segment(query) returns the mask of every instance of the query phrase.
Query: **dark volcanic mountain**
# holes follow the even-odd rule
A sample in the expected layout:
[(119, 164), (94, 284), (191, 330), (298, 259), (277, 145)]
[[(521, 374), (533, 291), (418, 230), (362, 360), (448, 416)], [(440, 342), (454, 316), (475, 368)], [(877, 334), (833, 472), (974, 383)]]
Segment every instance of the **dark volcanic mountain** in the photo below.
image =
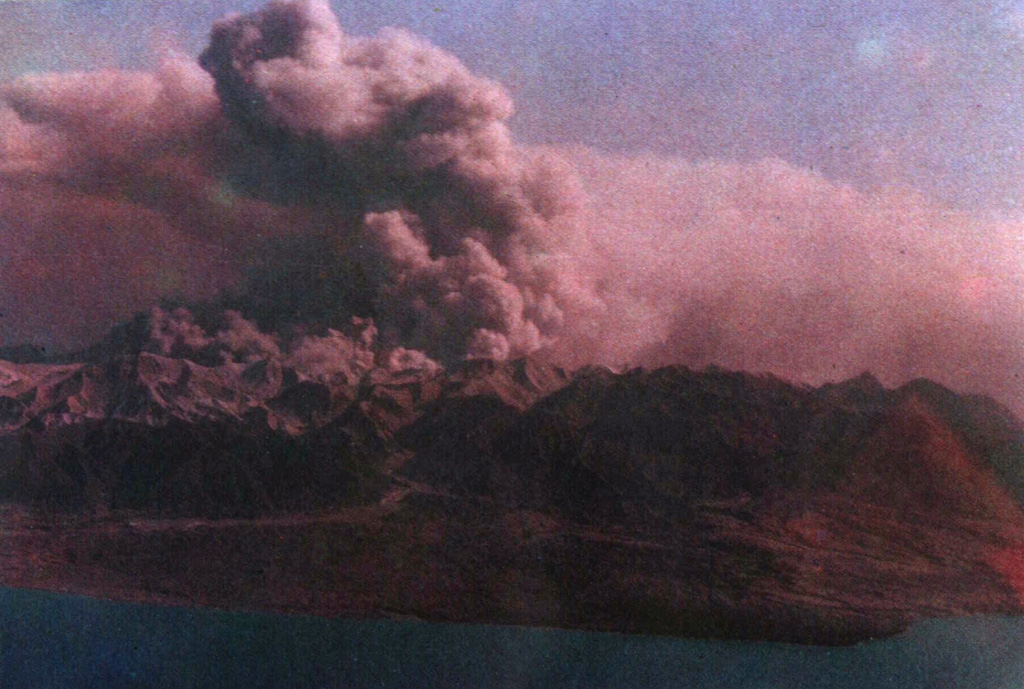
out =
[(356, 375), (314, 380), (274, 359), (212, 365), (142, 352), (117, 356), (102, 364), (0, 363), (0, 492), (8, 505), (0, 539), (0, 583), (230, 607), (261, 607), (328, 614), (413, 615), (425, 618), (569, 626), (611, 630), (839, 643), (894, 632), (919, 617), (1020, 611), (1024, 568), (1024, 425), (987, 398), (961, 396), (923, 379), (889, 391), (870, 375), (818, 388), (795, 386), (770, 376), (677, 367), (616, 373), (596, 367), (569, 373), (536, 360), (470, 361), (453, 371), (376, 367)]

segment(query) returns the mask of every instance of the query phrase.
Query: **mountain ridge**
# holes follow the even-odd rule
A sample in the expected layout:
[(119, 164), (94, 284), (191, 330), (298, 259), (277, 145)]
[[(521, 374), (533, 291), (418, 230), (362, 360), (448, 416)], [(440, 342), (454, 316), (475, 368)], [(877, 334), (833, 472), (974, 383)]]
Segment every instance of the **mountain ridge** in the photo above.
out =
[(818, 387), (793, 385), (773, 376), (679, 366), (622, 371), (593, 367), (571, 372), (535, 359), (469, 361), (455, 368), (368, 366), (316, 379), (272, 357), (206, 364), (145, 351), (82, 364), (0, 363), (0, 498), (21, 516), (0, 530), (0, 541), (30, 561), (55, 562), (52, 569), (13, 564), (0, 569), (0, 582), (148, 599), (157, 594), (199, 605), (258, 607), (325, 614), (406, 615), (435, 619), (553, 625), (636, 632), (839, 644), (890, 633), (921, 617), (1023, 611), (1016, 554), (1024, 551), (1024, 425), (998, 404), (920, 380), (889, 390), (870, 374)]

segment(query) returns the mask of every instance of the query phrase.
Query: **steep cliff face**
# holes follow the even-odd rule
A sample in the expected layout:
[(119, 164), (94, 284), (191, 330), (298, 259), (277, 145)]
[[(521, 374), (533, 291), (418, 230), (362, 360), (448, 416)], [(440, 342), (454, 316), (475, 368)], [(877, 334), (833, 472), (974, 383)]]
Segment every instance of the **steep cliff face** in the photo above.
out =
[(891, 632), (924, 616), (1020, 611), (1024, 544), (1024, 425), (986, 398), (961, 396), (925, 380), (890, 391), (869, 375), (817, 388), (712, 368), (697, 372), (681, 367), (619, 373), (592, 367), (571, 374), (537, 360), (471, 361), (456, 369), (371, 367), (358, 378), (311, 379), (275, 360), (214, 365), (143, 353), (120, 355), (102, 364), (53, 365), (0, 363), (0, 492), (12, 516), (0, 530), (0, 547), (14, 554), (0, 570), (0, 582), (150, 599), (154, 596), (204, 605), (264, 607), (328, 614), (412, 614), (427, 618), (541, 624), (625, 631), (839, 643)]

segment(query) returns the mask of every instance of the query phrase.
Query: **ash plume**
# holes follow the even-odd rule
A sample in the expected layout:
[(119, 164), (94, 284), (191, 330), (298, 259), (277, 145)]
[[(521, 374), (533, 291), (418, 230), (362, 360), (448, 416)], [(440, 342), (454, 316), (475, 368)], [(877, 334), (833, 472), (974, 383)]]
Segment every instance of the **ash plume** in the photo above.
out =
[(215, 331), (209, 333), (197, 320), (191, 311), (181, 307), (169, 311), (155, 306), (145, 319), (149, 328), (148, 337), (141, 343), (140, 350), (171, 357), (188, 359), (209, 365), (242, 365), (263, 362), (279, 370), (284, 367), (290, 368), (306, 380), (357, 384), (364, 374), (377, 367), (392, 371), (416, 369), (434, 372), (440, 365), (421, 352), (402, 348), (382, 348), (376, 341), (378, 331), (372, 320), (354, 317), (344, 330), (328, 329), (324, 335), (302, 335), (285, 340), (277, 335), (261, 332), (256, 324), (235, 311), (228, 310), (221, 314)]
[(359, 288), (370, 312), (394, 338), (448, 360), (464, 357), (504, 358), (533, 352), (556, 334), (577, 297), (570, 278), (572, 263), (559, 257), (569, 242), (580, 242), (573, 186), (540, 158), (532, 158), (515, 147), (505, 122), (512, 112), (511, 100), (499, 85), (471, 74), (457, 59), (407, 33), (390, 30), (373, 39), (347, 37), (325, 3), (274, 2), (255, 14), (225, 18), (216, 24), (200, 63), (213, 77), (223, 114), (245, 143), (245, 155), (238, 161), (247, 175), (248, 192), (264, 199), (308, 205), (323, 222), (332, 260), (364, 279)]
[(472, 73), (455, 57), (400, 29), (362, 38), (346, 34), (325, 2), (277, 1), (254, 13), (227, 17), (213, 25), (209, 44), (198, 60), (169, 54), (154, 72), (101, 71), (24, 76), (0, 88), (0, 346), (28, 340), (81, 345), (100, 337), (110, 325), (167, 297), (220, 314), (202, 325), (188, 312), (152, 312), (150, 350), (220, 362), (288, 359), (311, 376), (358, 376), (369, 364), (431, 369), (467, 357), (507, 358), (533, 353), (571, 365), (717, 364), (817, 383), (873, 370), (889, 385), (924, 375), (964, 390), (984, 392), (1024, 411), (1024, 299), (1024, 222), (953, 211), (907, 191), (864, 192), (780, 161), (737, 163), (609, 154), (582, 148), (520, 146), (509, 133), (512, 102), (502, 86)]
[(992, 395), (1021, 412), (1024, 408), (1024, 225), (1021, 220), (985, 218), (957, 211), (898, 188), (867, 193), (775, 159), (754, 163), (696, 162), (650, 155), (614, 155), (572, 148), (563, 152), (574, 164), (592, 201), (586, 221), (607, 287), (602, 293), (606, 308), (598, 327), (574, 330), (553, 347), (570, 360), (652, 366), (681, 363), (696, 367), (714, 364), (739, 370), (768, 372), (812, 384), (846, 379), (870, 370), (889, 386), (925, 376), (965, 391)]

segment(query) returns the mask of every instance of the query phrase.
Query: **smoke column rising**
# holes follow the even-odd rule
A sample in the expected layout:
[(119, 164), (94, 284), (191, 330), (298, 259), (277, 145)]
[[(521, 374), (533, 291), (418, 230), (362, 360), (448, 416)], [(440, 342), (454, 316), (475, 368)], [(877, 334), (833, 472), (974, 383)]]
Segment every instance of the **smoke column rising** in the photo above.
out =
[(199, 60), (213, 77), (224, 115), (251, 146), (262, 172), (253, 192), (283, 200), (304, 202), (331, 219), (333, 247), (349, 264), (369, 277), (373, 314), (404, 341), (451, 359), (462, 356), (502, 358), (533, 352), (560, 331), (566, 312), (580, 296), (573, 280), (574, 263), (564, 253), (569, 241), (581, 242), (571, 187), (560, 174), (515, 148), (505, 122), (513, 110), (508, 96), (498, 85), (470, 74), (455, 58), (401, 31), (388, 31), (373, 39), (348, 38), (325, 4), (274, 3), (256, 14), (226, 18), (214, 26), (210, 44)]
[[(170, 55), (155, 73), (106, 71), (27, 76), (0, 89), (0, 287), (7, 296), (0, 343), (44, 335), (57, 342), (81, 342), (168, 293), (188, 299), (212, 298), (230, 288), (237, 319), (217, 337), (193, 331), (194, 338), (226, 337), (251, 326), (247, 342), (260, 342), (252, 318), (269, 330), (313, 319), (335, 328), (354, 316), (374, 318), (379, 343), (401, 359), (450, 362), (466, 357), (506, 358), (534, 352), (569, 364), (718, 364), (818, 383), (872, 369), (891, 385), (922, 374), (963, 389), (987, 392), (1022, 411), (1022, 225), (952, 212), (906, 191), (863, 193), (780, 161), (734, 164), (606, 154), (583, 148), (525, 148), (515, 144), (506, 125), (513, 105), (500, 85), (470, 73), (456, 58), (408, 33), (390, 29), (373, 38), (347, 36), (325, 2), (274, 2), (256, 13), (228, 17), (214, 24), (209, 45), (198, 61)], [(351, 345), (317, 337), (288, 350), (328, 371), (327, 358)]]

